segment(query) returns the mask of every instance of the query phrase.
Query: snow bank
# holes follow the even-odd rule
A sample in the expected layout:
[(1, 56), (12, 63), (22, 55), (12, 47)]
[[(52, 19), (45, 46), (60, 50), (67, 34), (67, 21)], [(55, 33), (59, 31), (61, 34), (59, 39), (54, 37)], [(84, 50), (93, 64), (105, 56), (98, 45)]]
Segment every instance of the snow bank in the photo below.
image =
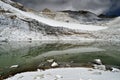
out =
[(38, 71), (33, 72), (29, 72), (21, 73), (7, 79), (4, 80), (120, 80), (120, 72), (114, 72), (106, 71), (96, 70), (89, 68), (59, 68), (57, 69), (51, 69), (43, 71), (38, 70)]
[(108, 27), (97, 26), (89, 25), (76, 24), (74, 23), (69, 23), (57, 21), (50, 19), (44, 18), (29, 12), (25, 12), (13, 7), (14, 6), (12, 6), (1, 1), (0, 2), (1, 9), (2, 7), (4, 10), (8, 10), (12, 12), (17, 14), (18, 15), (23, 17), (24, 16), (25, 17), (34, 19), (46, 24), (47, 24), (54, 27), (63, 27), (71, 29), (77, 29), (91, 31), (95, 31), (105, 29)]

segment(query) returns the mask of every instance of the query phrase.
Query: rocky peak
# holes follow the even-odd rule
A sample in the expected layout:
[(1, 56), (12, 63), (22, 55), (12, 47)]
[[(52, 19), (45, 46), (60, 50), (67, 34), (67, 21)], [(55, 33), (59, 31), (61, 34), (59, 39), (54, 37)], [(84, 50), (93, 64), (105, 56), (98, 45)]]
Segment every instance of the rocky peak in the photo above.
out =
[(46, 8), (42, 10), (42, 12), (47, 13), (51, 13), (52, 11), (50, 9)]
[(46, 8), (44, 9), (40, 12), (44, 15), (48, 16), (50, 18), (54, 18), (56, 16), (56, 12), (49, 10), (51, 9)]
[(3, 2), (10, 5), (23, 11), (27, 11), (27, 8), (26, 8), (21, 4), (17, 2), (14, 2), (10, 0), (0, 0)]

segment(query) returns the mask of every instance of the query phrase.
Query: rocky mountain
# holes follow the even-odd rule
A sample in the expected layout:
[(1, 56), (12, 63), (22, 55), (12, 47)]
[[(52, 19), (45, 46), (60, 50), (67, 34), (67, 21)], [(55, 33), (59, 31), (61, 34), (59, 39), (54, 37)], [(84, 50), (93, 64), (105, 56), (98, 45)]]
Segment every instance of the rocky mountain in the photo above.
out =
[(51, 11), (51, 10), (47, 8), (43, 10), (40, 12), (40, 13), (48, 17), (49, 18), (59, 21), (61, 21), (73, 23), (74, 22), (75, 23), (84, 24), (91, 25), (89, 24), (94, 25), (105, 25), (105, 23), (106, 23), (112, 19), (112, 18), (116, 18), (114, 17), (110, 17), (109, 19), (109, 16), (104, 15), (104, 17), (100, 16), (102, 15), (97, 15), (91, 12), (87, 11), (82, 11), (84, 10), (78, 11), (74, 11), (68, 10), (60, 11), (54, 12), (56, 11)]
[(92, 21), (95, 20), (99, 20), (100, 18), (95, 14), (91, 12), (87, 11), (72, 11), (69, 10), (65, 11), (61, 11), (67, 13), (68, 13), (70, 17), (74, 18), (80, 21), (84, 21), (84, 22), (92, 20)]
[(40, 12), (33, 10), (25, 8), (22, 4), (8, 0), (0, 0), (0, 41), (26, 41), (45, 40), (89, 40), (102, 39), (106, 39), (106, 36), (107, 36), (106, 33), (111, 33), (110, 37), (107, 37), (109, 39), (111, 39), (112, 34), (116, 34), (112, 32), (116, 32), (116, 27), (114, 31), (110, 31), (114, 29), (112, 29), (109, 27), (107, 23), (111, 22), (112, 18), (111, 20), (106, 20), (99, 17), (93, 13), (86, 11), (61, 11), (57, 12), (46, 9)]

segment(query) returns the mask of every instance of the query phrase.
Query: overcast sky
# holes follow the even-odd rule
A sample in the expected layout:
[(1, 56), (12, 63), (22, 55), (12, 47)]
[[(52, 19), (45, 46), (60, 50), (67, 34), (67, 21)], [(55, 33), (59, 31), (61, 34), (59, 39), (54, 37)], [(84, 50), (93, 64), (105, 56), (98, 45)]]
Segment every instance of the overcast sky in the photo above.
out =
[(43, 10), (44, 8), (48, 8), (54, 10), (88, 10), (93, 12), (97, 14), (106, 13), (113, 14), (111, 13), (118, 14), (120, 15), (120, 0), (12, 0), (15, 1), (19, 2), (21, 3), (27, 7), (32, 8), (38, 10)]

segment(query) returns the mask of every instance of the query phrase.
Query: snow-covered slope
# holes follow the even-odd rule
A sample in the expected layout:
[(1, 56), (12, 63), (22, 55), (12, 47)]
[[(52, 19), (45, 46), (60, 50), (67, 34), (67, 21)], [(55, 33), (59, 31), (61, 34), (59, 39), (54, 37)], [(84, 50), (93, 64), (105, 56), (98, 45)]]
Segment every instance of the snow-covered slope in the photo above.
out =
[(56, 11), (52, 11), (49, 9), (44, 9), (44, 10), (39, 13), (41, 13), (49, 18), (59, 21), (70, 23), (74, 23), (88, 25), (99, 25), (97, 26), (101, 25), (105, 25), (105, 22), (106, 24), (109, 20), (110, 22), (110, 19), (107, 19), (103, 18), (105, 19), (98, 17), (99, 16), (91, 12), (87, 11), (69, 11), (71, 10), (64, 11), (60, 11), (54, 12)]
[(54, 69), (44, 70), (46, 71), (39, 70), (35, 72), (27, 72), (15, 75), (14, 77), (11, 77), (5, 80), (19, 80), (17, 79), (24, 80), (102, 80), (100, 79), (105, 80), (119, 80), (120, 78), (120, 72), (115, 72), (105, 71), (99, 70), (95, 70), (91, 68), (57, 68), (59, 69)]
[[(107, 29), (107, 27), (103, 26), (88, 25), (78, 24), (80, 23), (68, 22), (58, 21), (48, 18), (45, 17), (41, 14), (31, 12), (27, 12), (27, 10), (22, 10), (25, 8), (19, 8), (20, 4), (19, 5), (14, 3), (14, 2), (10, 1), (6, 2), (8, 0), (1, 0), (0, 3), (0, 8), (2, 11), (0, 15), (0, 21), (1, 25), (0, 30), (0, 40), (6, 40), (10, 41), (12, 40), (16, 41), (37, 40), (70, 40), (77, 40), (75, 39), (82, 40), (86, 39), (88, 40), (92, 39), (96, 39), (95, 35), (91, 34), (91, 32), (93, 33), (95, 32), (102, 31)], [(92, 16), (89, 18), (91, 19), (100, 19), (91, 13), (90, 15), (88, 14), (86, 15)], [(88, 17), (87, 19), (89, 20)], [(13, 6), (13, 2), (14, 4)]]
[(11, 11), (11, 12), (15, 12), (17, 14), (24, 16), (28, 18), (31, 18), (39, 21), (48, 25), (56, 27), (63, 27), (73, 29), (79, 29), (83, 30), (94, 31), (104, 29), (106, 29), (106, 27), (97, 26), (89, 25), (90, 26), (86, 25), (76, 24), (70, 23), (60, 22), (49, 19), (44, 18), (39, 16), (32, 13), (25, 12), (15, 8), (10, 5), (0, 1), (1, 6), (0, 4), (0, 6), (4, 9), (7, 9)]
[(110, 26), (120, 26), (120, 17), (118, 17), (114, 19), (107, 24)]

